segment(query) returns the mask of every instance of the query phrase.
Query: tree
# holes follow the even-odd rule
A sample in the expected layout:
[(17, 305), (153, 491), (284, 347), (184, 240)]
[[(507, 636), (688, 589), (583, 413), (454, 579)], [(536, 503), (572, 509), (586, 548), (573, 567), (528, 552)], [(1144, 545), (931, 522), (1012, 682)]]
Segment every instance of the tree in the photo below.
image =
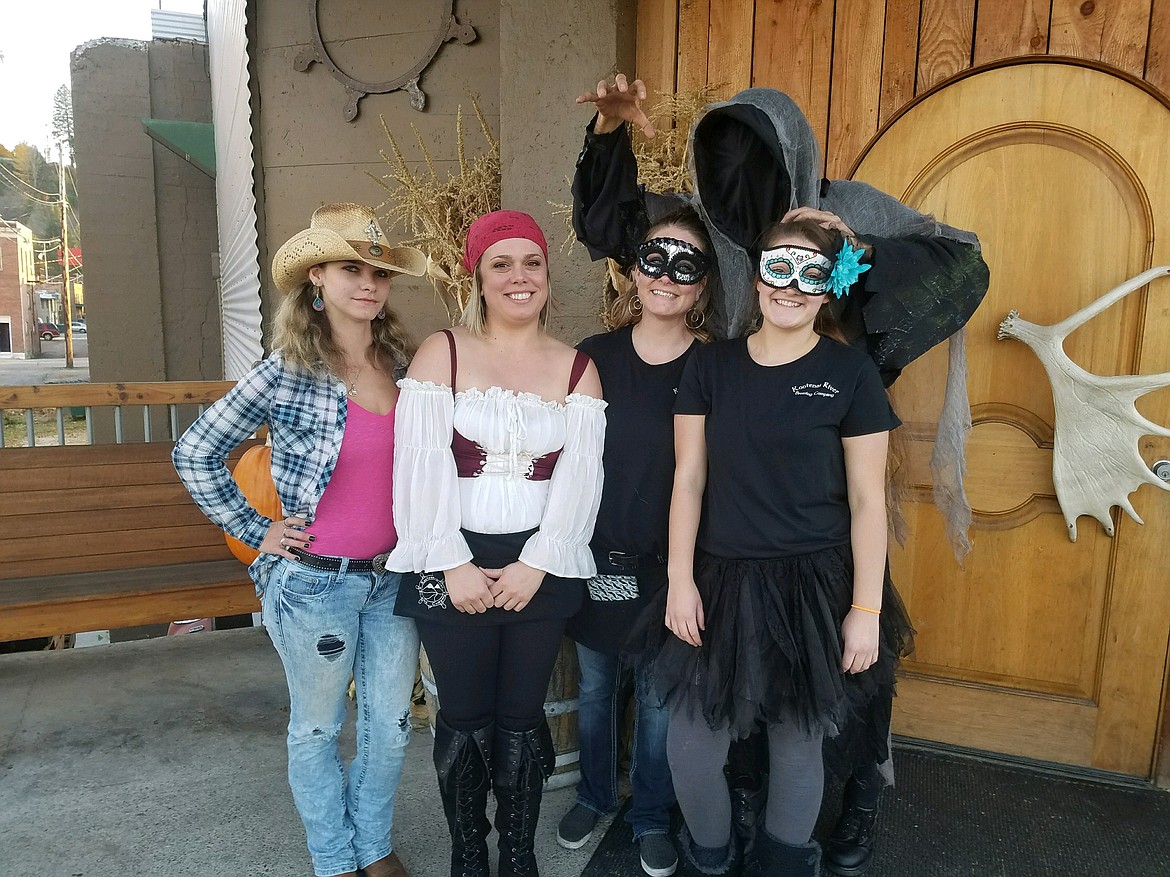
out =
[[(51, 240), (61, 237), (61, 210), (57, 200), (59, 188), (59, 171), (56, 164), (48, 162), (35, 146), (21, 143), (13, 148), (11, 164), (3, 162), (12, 177), (0, 172), (0, 216), (20, 222), (32, 230), (34, 237), (41, 240)], [(75, 223), (71, 219), (70, 230), (70, 247), (79, 246), (80, 235)], [(51, 256), (48, 268), (50, 274), (61, 274), (59, 260)], [(70, 204), (76, 205), (75, 192), (67, 191)]]
[(51, 165), (35, 146), (25, 143), (20, 143), (13, 149), (14, 165), (13, 169), (17, 177), (34, 188), (55, 198), (59, 189), (58, 171), (55, 163)]
[(52, 132), (54, 142), (65, 145), (67, 154), (66, 158), (69, 164), (73, 164), (74, 148), (74, 132), (71, 93), (67, 86), (61, 85), (53, 95)]

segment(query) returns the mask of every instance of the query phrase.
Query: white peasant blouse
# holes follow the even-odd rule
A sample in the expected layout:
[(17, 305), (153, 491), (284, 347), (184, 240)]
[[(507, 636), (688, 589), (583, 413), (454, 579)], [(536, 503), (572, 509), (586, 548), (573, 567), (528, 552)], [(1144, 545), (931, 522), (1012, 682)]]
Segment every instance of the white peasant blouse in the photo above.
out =
[[(493, 386), (485, 391), (473, 388), (454, 395), (448, 386), (406, 378), (398, 382), (400, 393), (396, 408), (393, 512), (399, 540), (386, 562), (387, 569), (400, 572), (443, 571), (473, 559), (460, 529), (487, 534), (513, 533), (539, 528), (528, 540), (518, 559), (528, 565), (565, 578), (588, 578), (597, 572), (589, 546), (601, 498), (605, 401), (571, 392), (563, 404), (544, 400), (537, 395)], [(483, 448), (486, 461), (476, 477), (458, 477), (451, 445), (454, 431)], [(559, 449), (560, 454), (549, 480), (529, 480), (535, 459)]]

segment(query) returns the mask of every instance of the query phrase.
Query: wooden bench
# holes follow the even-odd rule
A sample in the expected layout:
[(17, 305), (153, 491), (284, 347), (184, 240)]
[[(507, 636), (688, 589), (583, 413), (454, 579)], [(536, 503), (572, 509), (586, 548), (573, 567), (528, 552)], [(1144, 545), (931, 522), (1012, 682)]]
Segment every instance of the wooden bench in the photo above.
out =
[[(138, 431), (154, 439), (152, 423), (162, 423), (166, 439), (123, 443), (0, 448), (0, 641), (14, 640), (191, 618), (258, 611), (259, 605), (245, 566), (230, 553), (221, 530), (206, 519), (181, 484), (170, 460), (175, 437), (199, 409), (228, 391), (232, 382), (200, 382), (183, 384), (90, 384), (0, 388), (0, 409), (86, 408), (90, 439), (104, 410), (146, 405)], [(120, 415), (115, 430), (122, 439), (129, 430)], [(236, 450), (232, 464), (248, 445)], [(161, 416), (158, 405), (170, 409)]]

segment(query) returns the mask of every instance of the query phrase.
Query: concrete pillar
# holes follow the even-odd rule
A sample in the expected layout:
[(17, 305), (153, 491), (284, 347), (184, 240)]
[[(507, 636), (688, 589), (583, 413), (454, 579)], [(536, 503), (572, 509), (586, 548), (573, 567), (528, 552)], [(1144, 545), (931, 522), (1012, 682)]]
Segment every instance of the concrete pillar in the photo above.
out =
[(90, 377), (94, 381), (150, 381), (167, 379), (162, 316), (163, 307), (157, 229), (155, 170), (152, 142), (142, 130), (142, 119), (151, 117), (148, 56), (144, 42), (103, 39), (76, 49), (71, 60), (79, 211), (83, 226)]
[(570, 3), (535, 0), (501, 0), (500, 138), (502, 166), (502, 206), (529, 212), (539, 221), (549, 241), (553, 292), (556, 300), (553, 332), (570, 344), (600, 330), (599, 313), (605, 263), (592, 263), (582, 245), (576, 244), (564, 253), (560, 248), (570, 231), (552, 204), (571, 204), (569, 185), (591, 111), (574, 103), (574, 98), (604, 76), (634, 68), (635, 5), (621, 0), (580, 0)]
[[(168, 380), (220, 379), (223, 375), (219, 297), (213, 273), (213, 255), (218, 249), (214, 180), (160, 144), (152, 144), (156, 195), (155, 204), (162, 299), (162, 327)], [(211, 93), (206, 44), (168, 39), (148, 44), (150, 106), (152, 118), (211, 122)]]
[(178, 156), (151, 140), (141, 124), (147, 118), (210, 121), (210, 93), (205, 44), (182, 41), (101, 40), (78, 47), (71, 59), (79, 207), (83, 227), (90, 378), (94, 381), (125, 381), (218, 379), (222, 374), (218, 302), (211, 257), (217, 247), (213, 181)]

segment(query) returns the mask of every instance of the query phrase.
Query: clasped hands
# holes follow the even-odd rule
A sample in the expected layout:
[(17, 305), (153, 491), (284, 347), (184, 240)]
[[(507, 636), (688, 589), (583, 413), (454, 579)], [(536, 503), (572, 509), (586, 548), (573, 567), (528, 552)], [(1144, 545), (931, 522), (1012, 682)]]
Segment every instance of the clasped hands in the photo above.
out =
[(459, 611), (471, 614), (486, 612), (489, 608), (496, 607), (511, 611), (519, 611), (527, 605), (542, 584), (545, 572), (517, 560), (501, 569), (485, 569), (468, 562), (444, 572), (445, 585), (453, 606)]

